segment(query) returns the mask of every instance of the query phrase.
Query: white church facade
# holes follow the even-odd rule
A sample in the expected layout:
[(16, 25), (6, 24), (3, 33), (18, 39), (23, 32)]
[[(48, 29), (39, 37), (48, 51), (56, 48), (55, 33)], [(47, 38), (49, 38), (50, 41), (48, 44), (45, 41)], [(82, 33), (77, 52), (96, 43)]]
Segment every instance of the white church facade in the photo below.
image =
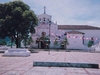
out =
[[(93, 45), (97, 44), (98, 42), (99, 44), (100, 38), (100, 28), (98, 27), (96, 27), (88, 25), (57, 25), (57, 23), (54, 23), (52, 20), (52, 16), (47, 14), (46, 15), (45, 9), (44, 7), (44, 13), (40, 15), (38, 15), (38, 26), (35, 27), (35, 32), (36, 33), (32, 34), (32, 39), (33, 37), (34, 43), (32, 45), (34, 48), (47, 48), (47, 46), (51, 48), (65, 48), (67, 44), (67, 49), (86, 49), (89, 47), (87, 46), (90, 39), (91, 40), (93, 41)], [(40, 38), (44, 38), (43, 37), (49, 38), (44, 41), (43, 39)], [(67, 42), (65, 45), (64, 41), (66, 41), (67, 38)], [(48, 42), (50, 43), (44, 43), (45, 41)], [(44, 44), (44, 47), (43, 46)]]

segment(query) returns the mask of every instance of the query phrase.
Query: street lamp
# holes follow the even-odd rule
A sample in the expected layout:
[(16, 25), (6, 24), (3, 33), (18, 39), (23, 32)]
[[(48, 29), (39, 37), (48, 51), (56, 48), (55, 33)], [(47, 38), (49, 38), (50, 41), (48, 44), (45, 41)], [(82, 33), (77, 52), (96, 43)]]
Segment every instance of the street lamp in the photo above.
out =
[(51, 30), (50, 32), (51, 28), (51, 21), (49, 21), (49, 49), (48, 53), (50, 56), (50, 34)]

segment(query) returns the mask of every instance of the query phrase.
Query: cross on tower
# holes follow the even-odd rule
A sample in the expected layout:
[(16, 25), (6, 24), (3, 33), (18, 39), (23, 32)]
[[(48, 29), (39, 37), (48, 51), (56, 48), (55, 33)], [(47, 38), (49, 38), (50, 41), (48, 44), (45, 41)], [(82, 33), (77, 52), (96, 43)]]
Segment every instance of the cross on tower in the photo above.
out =
[(44, 5), (44, 14), (46, 14), (46, 7)]

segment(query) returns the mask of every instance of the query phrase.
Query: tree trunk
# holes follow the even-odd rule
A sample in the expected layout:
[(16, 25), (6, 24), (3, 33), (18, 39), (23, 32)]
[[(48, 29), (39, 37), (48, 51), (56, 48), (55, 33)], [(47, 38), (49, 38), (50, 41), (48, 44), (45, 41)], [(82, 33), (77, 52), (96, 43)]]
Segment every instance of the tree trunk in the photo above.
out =
[(18, 48), (18, 38), (16, 38), (16, 48)]
[(11, 36), (11, 49), (13, 45), (14, 38), (15, 37)]
[(26, 47), (26, 37), (25, 39), (25, 49)]
[(16, 48), (20, 48), (21, 47), (20, 40), (17, 36), (16, 41)]
[(11, 47), (12, 49), (12, 45), (13, 43), (11, 39), (11, 41)]

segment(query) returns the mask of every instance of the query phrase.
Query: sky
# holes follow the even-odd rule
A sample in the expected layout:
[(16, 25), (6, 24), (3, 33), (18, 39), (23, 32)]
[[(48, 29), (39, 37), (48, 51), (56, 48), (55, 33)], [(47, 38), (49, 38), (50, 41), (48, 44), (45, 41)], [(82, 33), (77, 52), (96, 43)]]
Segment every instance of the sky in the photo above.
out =
[[(46, 6), (46, 14), (48, 14), (52, 16), (52, 20), (53, 22), (57, 22), (58, 25), (87, 25), (96, 26), (100, 27), (100, 0), (22, 0), (22, 1), (30, 6), (31, 10), (33, 10), (37, 16), (38, 15), (43, 14), (44, 10), (43, 7)], [(6, 3), (4, 2), (14, 1), (12, 0), (0, 0), (0, 3)]]

